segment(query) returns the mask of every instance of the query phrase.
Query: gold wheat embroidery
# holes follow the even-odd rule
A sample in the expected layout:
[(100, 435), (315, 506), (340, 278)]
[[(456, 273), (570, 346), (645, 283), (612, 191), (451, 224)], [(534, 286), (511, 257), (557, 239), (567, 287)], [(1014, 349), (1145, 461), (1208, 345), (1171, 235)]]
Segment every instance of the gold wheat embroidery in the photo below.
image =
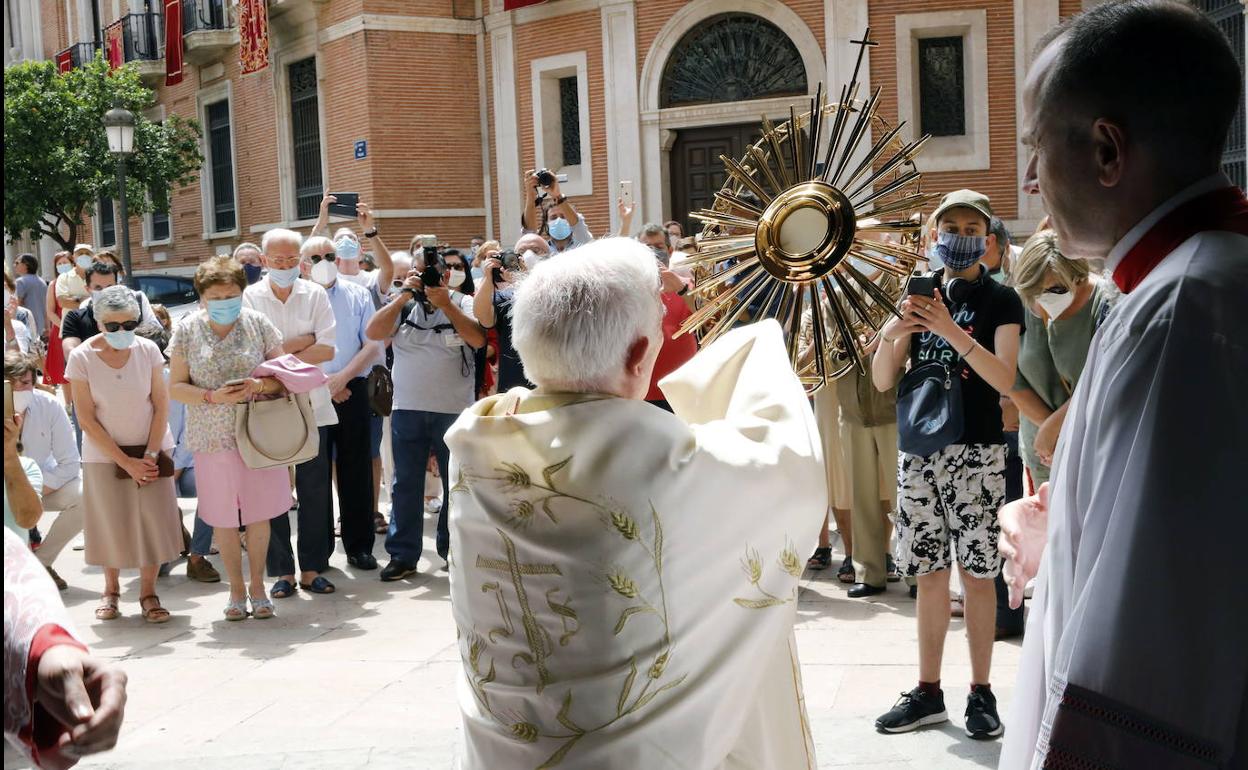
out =
[[(757, 550), (752, 547), (747, 547), (745, 555), (742, 560), (742, 568), (758, 596), (753, 598), (738, 597), (733, 599), (734, 603), (746, 609), (764, 609), (788, 604), (796, 600), (799, 587), (795, 585), (790, 596), (782, 597), (763, 589), (764, 566)], [(800, 559), (793, 545), (786, 540), (786, 545), (777, 558), (777, 565), (780, 570), (795, 578), (801, 578), (803, 569)]]

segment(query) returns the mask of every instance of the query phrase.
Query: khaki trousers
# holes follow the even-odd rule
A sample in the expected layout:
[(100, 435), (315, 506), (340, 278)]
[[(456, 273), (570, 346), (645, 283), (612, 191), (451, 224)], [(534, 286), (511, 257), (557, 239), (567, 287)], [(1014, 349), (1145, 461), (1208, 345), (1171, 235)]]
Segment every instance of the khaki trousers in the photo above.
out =
[(44, 512), (58, 511), (56, 518), (44, 536), (42, 544), (36, 554), (37, 559), (45, 566), (51, 566), (67, 544), (83, 531), (83, 514), (81, 480), (76, 478), (65, 484), (55, 492), (42, 497)]
[(851, 469), (853, 495), (852, 500), (852, 519), (853, 557), (857, 581), (878, 587), (885, 586), (887, 577), (888, 523), (884, 510), (895, 510), (897, 469), (897, 424), (891, 423), (868, 428), (846, 421), (843, 425), (843, 444)]

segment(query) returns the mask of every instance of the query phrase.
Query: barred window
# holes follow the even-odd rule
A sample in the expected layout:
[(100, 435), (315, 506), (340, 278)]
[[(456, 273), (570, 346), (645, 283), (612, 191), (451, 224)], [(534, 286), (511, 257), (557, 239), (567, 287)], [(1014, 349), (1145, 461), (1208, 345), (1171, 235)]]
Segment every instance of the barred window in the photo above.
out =
[(581, 160), (580, 113), (578, 81), (576, 76), (559, 78), (559, 89), (561, 122), (562, 166), (580, 165)]
[(316, 64), (314, 56), (289, 65), (288, 70), (295, 191), (296, 215), (297, 219), (311, 219), (317, 216), (323, 190)]
[[(1241, 73), (1245, 72), (1245, 54), (1246, 14), (1243, 4), (1237, 0), (1196, 0), (1195, 5), (1209, 17), (1227, 37), (1240, 67)], [(1248, 148), (1246, 144), (1248, 132), (1248, 117), (1246, 117), (1245, 98), (1241, 89), (1239, 106), (1230, 126), (1222, 160), (1223, 170), (1240, 189), (1248, 189)]]
[(960, 136), (966, 134), (964, 40), (962, 36), (923, 38), (918, 40), (920, 120), (920, 131), (933, 136)]
[(229, 101), (223, 100), (206, 106), (209, 157), (208, 161), (211, 172), (212, 214), (212, 232), (223, 232), (235, 229), (237, 220), (236, 210)]
[(113, 200), (106, 197), (101, 196), (98, 202), (98, 218), (99, 222), (100, 246), (117, 247), (116, 225)]

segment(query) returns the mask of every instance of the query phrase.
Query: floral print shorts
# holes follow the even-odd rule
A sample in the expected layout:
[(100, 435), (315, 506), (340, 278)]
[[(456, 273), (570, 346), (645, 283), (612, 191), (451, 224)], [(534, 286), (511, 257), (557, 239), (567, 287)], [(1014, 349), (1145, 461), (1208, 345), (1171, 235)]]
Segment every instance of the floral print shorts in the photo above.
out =
[(900, 452), (898, 471), (899, 484), (896, 553), (898, 567), (904, 576), (920, 576), (952, 567), (953, 550), (956, 546), (956, 560), (969, 575), (980, 578), (995, 578), (1002, 567), (998, 547), (999, 526), (996, 514), (1005, 502), (1006, 446), (989, 444), (953, 444), (927, 458)]

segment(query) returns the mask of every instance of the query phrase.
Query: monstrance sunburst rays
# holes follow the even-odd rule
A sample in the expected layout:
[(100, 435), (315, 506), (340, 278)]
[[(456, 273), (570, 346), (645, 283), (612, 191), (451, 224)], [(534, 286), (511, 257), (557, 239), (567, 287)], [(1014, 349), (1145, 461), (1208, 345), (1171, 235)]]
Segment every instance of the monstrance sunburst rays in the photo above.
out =
[[(921, 176), (913, 162), (928, 136), (907, 143), (900, 137), (904, 122), (894, 127), (878, 114), (882, 89), (876, 88), (866, 99), (858, 99), (859, 75), (867, 47), (874, 46), (869, 27), (862, 38), (853, 74), (836, 101), (828, 101), (820, 85), (808, 111), (799, 114), (791, 107), (789, 119), (777, 126), (763, 116), (761, 137), (739, 160), (721, 155), (728, 176), (712, 207), (690, 215), (704, 223), (699, 251), (688, 260), (698, 278), (692, 291), (699, 304), (677, 334), (696, 332), (706, 345), (744, 318), (776, 318), (786, 330), (790, 360), (809, 392), (857, 367), (864, 372), (863, 351), (901, 300), (905, 277), (915, 268), (920, 223), (911, 215), (940, 196), (921, 191)], [(865, 149), (868, 128), (880, 137)], [(900, 244), (876, 240), (885, 235), (899, 236)]]

